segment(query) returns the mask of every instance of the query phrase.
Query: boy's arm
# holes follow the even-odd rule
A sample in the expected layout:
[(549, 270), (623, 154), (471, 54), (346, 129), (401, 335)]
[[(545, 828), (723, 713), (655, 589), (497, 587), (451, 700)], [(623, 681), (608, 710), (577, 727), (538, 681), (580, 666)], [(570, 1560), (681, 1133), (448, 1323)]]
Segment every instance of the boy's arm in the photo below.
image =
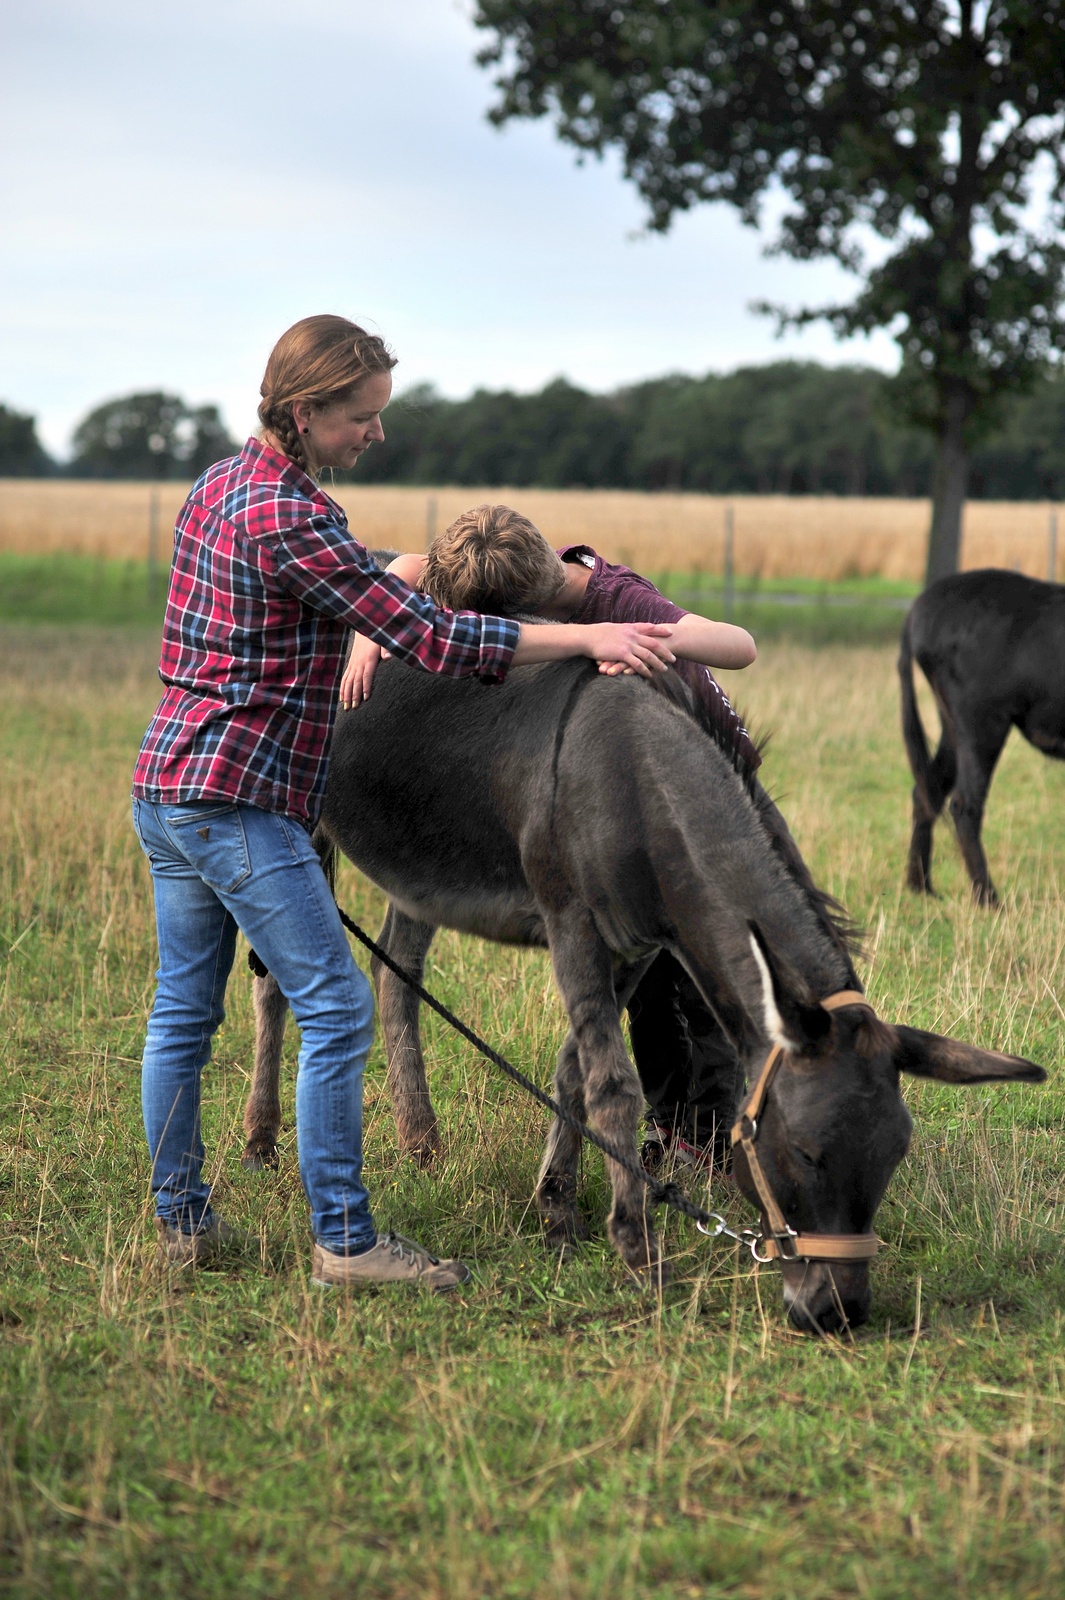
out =
[(398, 576), (411, 587), (416, 589), (420, 587), (420, 579), (425, 563), (425, 556), (417, 553), (404, 553), (394, 558), (387, 566), (385, 570)]
[(753, 663), (757, 655), (755, 641), (745, 629), (726, 623), (716, 621), (691, 613), (686, 613), (674, 622), (670, 644), (676, 656), (712, 667), (742, 669)]
[[(522, 625), (512, 664), (543, 662), (583, 655), (602, 663), (610, 663), (619, 671), (632, 672), (650, 677), (655, 670), (662, 670), (676, 658), (671, 648), (674, 626), (642, 620), (579, 625), (567, 624)], [(369, 698), (376, 669), (384, 653), (378, 645), (356, 632), (352, 636), (348, 661), (341, 679), (340, 702), (343, 709), (358, 707)], [(385, 568), (415, 588), (425, 562), (421, 555), (400, 555)]]
[[(669, 645), (677, 657), (711, 667), (741, 669), (753, 663), (757, 655), (755, 642), (747, 631), (736, 626), (707, 619), (692, 613), (685, 613), (669, 622), (673, 631)], [(630, 669), (616, 662), (605, 662), (600, 665), (600, 672), (608, 676), (626, 675)]]

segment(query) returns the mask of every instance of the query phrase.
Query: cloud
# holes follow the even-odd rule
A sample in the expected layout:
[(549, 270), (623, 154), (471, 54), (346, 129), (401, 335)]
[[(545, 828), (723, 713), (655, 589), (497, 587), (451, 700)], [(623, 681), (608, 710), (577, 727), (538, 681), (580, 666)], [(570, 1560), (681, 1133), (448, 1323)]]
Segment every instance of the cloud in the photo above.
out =
[[(313, 310), (330, 309), (370, 320), (398, 347), (401, 381), (429, 380), (451, 395), (481, 386), (535, 387), (559, 372), (598, 389), (670, 369), (707, 370), (796, 350), (835, 360), (844, 355), (823, 330), (776, 347), (767, 324), (745, 310), (749, 298), (828, 299), (849, 289), (836, 268), (763, 261), (756, 237), (719, 206), (680, 218), (670, 236), (632, 240), (643, 211), (612, 159), (580, 168), (543, 123), (495, 131), (483, 119), (493, 92), (489, 75), (472, 64), (479, 40), (462, 9), (444, 0), (405, 0), (388, 7), (359, 0), (217, 0), (162, 7), (108, 0), (91, 9), (73, 0), (41, 0), (9, 17), (0, 82), (0, 138), (9, 152), (0, 189), (5, 225), (0, 251), (0, 334), (6, 401), (37, 413), (50, 446), (61, 449), (76, 418), (101, 399), (138, 388), (171, 388), (197, 402), (219, 400), (235, 430), (250, 426), (265, 354), (285, 325)], [(893, 364), (889, 340), (868, 347), (881, 365)]]

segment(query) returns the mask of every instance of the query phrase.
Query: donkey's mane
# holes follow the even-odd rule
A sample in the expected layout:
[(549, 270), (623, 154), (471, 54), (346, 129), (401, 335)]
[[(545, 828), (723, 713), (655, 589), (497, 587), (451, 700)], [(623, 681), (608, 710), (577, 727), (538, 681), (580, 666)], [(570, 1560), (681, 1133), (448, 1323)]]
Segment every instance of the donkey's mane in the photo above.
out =
[(760, 781), (750, 753), (753, 749), (760, 755), (768, 743), (768, 738), (741, 740), (739, 729), (746, 719), (729, 716), (723, 696), (707, 701), (695, 694), (676, 672), (656, 673), (649, 685), (680, 708), (712, 741), (740, 777), (771, 848), (806, 897), (828, 937), (850, 965), (862, 954), (862, 931), (839, 901), (816, 885), (778, 809)]
[(730, 715), (723, 694), (706, 699), (696, 694), (676, 671), (656, 672), (650, 681), (651, 686), (683, 710), (716, 745), (742, 780), (749, 793), (753, 795), (757, 766), (752, 760), (752, 751), (760, 752), (767, 742), (740, 738), (744, 719), (736, 714)]

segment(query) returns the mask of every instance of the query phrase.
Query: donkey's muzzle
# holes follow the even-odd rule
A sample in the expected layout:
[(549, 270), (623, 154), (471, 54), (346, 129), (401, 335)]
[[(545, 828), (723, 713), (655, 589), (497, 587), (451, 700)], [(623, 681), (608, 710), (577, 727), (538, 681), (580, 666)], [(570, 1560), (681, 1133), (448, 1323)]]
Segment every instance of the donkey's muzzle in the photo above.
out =
[(785, 1304), (791, 1325), (799, 1331), (819, 1335), (835, 1334), (860, 1326), (868, 1320), (872, 1304), (867, 1262), (844, 1263), (800, 1262), (781, 1263)]

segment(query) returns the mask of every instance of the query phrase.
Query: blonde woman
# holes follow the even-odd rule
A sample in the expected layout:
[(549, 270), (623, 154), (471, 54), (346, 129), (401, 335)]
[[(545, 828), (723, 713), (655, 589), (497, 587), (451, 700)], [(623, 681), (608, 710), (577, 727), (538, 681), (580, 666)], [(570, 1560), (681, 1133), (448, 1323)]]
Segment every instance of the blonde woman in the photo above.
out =
[(668, 627), (652, 625), (528, 628), (504, 618), (441, 610), (395, 575), (381, 572), (316, 479), (322, 468), (350, 468), (384, 434), (380, 417), (390, 399), (393, 356), (380, 338), (337, 316), (315, 316), (284, 333), (268, 360), (258, 411), (263, 430), (235, 457), (212, 466), (194, 486), (178, 518), (160, 664), (164, 693), (143, 741), (133, 779), (134, 820), (153, 878), (160, 963), (142, 1065), (142, 1095), (160, 1252), (173, 1266), (193, 1265), (242, 1242), (212, 1208), (200, 1129), (201, 1075), (220, 1021), (239, 928), (278, 981), (301, 1030), (295, 1111), (300, 1171), (310, 1208), (314, 1282), (325, 1285), (402, 1281), (448, 1290), (469, 1277), (461, 1260), (441, 1260), (397, 1234), (378, 1235), (362, 1175), (362, 1072), (372, 1036), (372, 997), (368, 982), (354, 961), (310, 836), (320, 806), (348, 631), (352, 628), (414, 668), (500, 681), (511, 664), (585, 655), (648, 675), (673, 660)]

